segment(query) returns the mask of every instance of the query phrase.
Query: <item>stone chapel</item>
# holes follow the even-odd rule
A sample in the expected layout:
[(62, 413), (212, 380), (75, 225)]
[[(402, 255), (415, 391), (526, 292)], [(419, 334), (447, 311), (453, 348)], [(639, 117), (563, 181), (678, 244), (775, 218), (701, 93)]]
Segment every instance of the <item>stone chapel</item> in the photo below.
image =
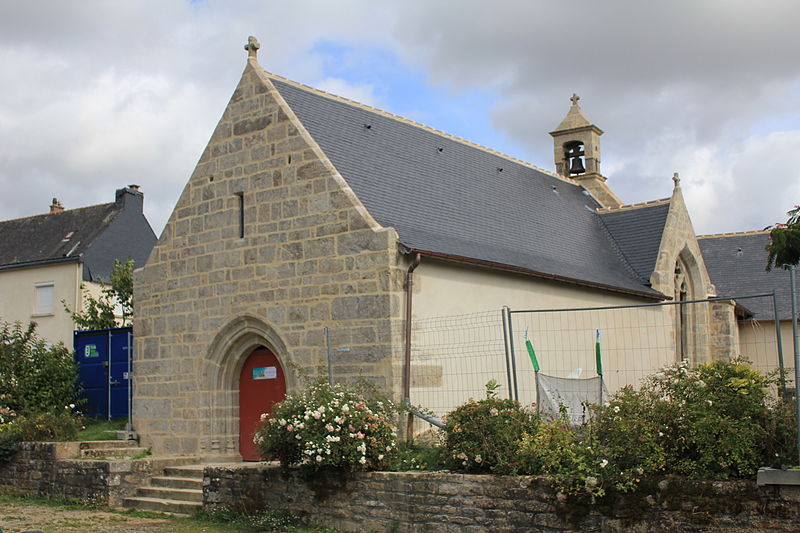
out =
[[(716, 294), (676, 176), (671, 197), (627, 206), (610, 190), (601, 172), (600, 129), (586, 118), (575, 95), (563, 121), (552, 131), (555, 171), (548, 171), (406, 119), (292, 81), (263, 70), (257, 59), (258, 42), (250, 37), (244, 71), (145, 266), (135, 274), (136, 302), (133, 425), (153, 454), (193, 454), (213, 461), (254, 459), (251, 438), (259, 412), (303, 386), (303, 375), (324, 375), (327, 334), (349, 349), (337, 355), (339, 375), (367, 378), (398, 401), (409, 395), (408, 361), (412, 317), (456, 314), (488, 309), (605, 306), (703, 299)], [(719, 301), (681, 313), (666, 309), (673, 323), (665, 364), (683, 358), (699, 362), (737, 354), (736, 303)]]

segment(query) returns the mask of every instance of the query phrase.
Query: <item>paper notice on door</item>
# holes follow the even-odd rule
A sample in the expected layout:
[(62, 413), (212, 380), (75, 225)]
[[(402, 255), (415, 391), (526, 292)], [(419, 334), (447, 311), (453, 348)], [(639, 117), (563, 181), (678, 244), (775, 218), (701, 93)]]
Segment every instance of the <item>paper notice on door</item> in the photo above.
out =
[(273, 366), (269, 367), (259, 367), (253, 368), (252, 373), (252, 380), (277, 379), (277, 368)]

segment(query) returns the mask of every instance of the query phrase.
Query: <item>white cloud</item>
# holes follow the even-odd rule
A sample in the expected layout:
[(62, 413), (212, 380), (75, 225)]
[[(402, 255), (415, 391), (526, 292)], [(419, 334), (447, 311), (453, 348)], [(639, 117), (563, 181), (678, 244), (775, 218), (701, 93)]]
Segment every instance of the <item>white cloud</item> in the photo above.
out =
[(378, 98), (375, 94), (375, 87), (371, 84), (352, 84), (343, 79), (334, 77), (330, 77), (322, 79), (315, 83), (316, 88), (357, 102), (375, 107), (380, 107), (380, 103)]

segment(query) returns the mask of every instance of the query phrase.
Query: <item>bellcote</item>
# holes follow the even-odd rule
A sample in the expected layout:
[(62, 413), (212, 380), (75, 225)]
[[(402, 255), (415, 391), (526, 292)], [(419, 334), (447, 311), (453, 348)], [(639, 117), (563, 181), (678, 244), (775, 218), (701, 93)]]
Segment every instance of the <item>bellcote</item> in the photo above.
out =
[(554, 140), (554, 157), (557, 174), (576, 180), (593, 195), (598, 202), (605, 207), (613, 207), (623, 204), (605, 184), (606, 179), (600, 172), (600, 143), (599, 139), (603, 132), (600, 128), (590, 122), (584, 115), (578, 102), (581, 98), (574, 93), (570, 99), (572, 103), (565, 117), (557, 127), (550, 134)]
[(585, 117), (578, 102), (581, 98), (574, 93), (570, 99), (572, 103), (566, 116), (550, 135), (554, 138), (554, 155), (556, 167), (558, 174), (579, 179), (584, 176), (593, 175), (600, 177), (600, 147), (599, 138), (604, 132)]

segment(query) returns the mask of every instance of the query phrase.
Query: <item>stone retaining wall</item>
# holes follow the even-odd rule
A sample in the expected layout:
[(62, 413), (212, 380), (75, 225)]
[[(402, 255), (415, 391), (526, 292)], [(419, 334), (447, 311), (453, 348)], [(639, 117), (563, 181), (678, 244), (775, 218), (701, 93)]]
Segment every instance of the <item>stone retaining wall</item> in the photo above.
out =
[(206, 467), (204, 485), (204, 506), (228, 504), (252, 509), (266, 507), (286, 510), (309, 517), (313, 522), (347, 531), (444, 532), (524, 531), (529, 532), (576, 531), (587, 532), (631, 532), (750, 531), (771, 532), (800, 530), (800, 490), (789, 487), (757, 487), (753, 481), (715, 482), (668, 479), (643, 484), (638, 492), (609, 502), (590, 503), (570, 500), (554, 494), (545, 478), (410, 472), (402, 473), (379, 472), (354, 474), (346, 478), (320, 476), (305, 481), (295, 472), (282, 472), (277, 466), (262, 464)]
[(133, 495), (137, 487), (144, 484), (146, 479), (163, 468), (160, 460), (151, 458), (135, 460), (86, 460), (74, 459), (79, 453), (79, 442), (22, 442), (19, 451), (12, 461), (0, 468), (0, 489), (12, 490), (42, 496), (61, 496), (86, 500), (93, 500), (113, 507), (120, 506), (123, 498)]

